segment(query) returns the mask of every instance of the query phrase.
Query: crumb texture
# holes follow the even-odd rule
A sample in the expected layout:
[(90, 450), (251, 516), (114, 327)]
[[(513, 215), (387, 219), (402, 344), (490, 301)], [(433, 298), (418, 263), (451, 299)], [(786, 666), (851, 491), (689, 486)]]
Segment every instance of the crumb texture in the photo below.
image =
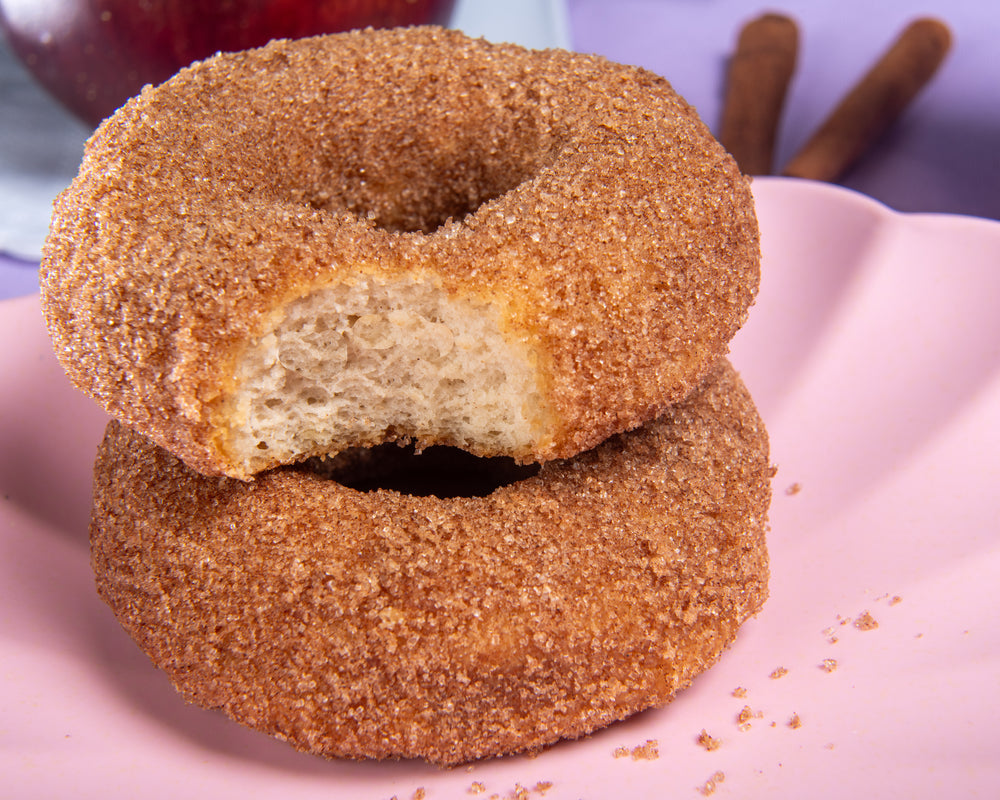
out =
[(389, 284), (361, 278), (354, 282), (318, 290), (288, 305), (276, 326), (251, 345), (238, 361), (226, 441), (231, 458), (249, 475), (276, 463), (289, 463), (315, 455), (334, 454), (345, 448), (398, 440), (458, 447), (472, 452), (525, 454), (541, 435), (546, 414), (527, 349), (503, 337), (496, 310), (486, 305), (452, 300), (433, 284), (399, 280)]
[[(401, 290), (397, 301), (415, 301), (421, 348), (437, 346), (414, 285), (433, 285), (457, 304), (483, 308), (532, 374), (545, 411), (529, 445), (474, 424), (462, 434), (477, 453), (542, 462), (571, 456), (656, 417), (699, 385), (745, 319), (759, 282), (759, 233), (749, 184), (691, 107), (661, 78), (642, 69), (566, 51), (533, 51), (471, 39), (456, 31), (425, 27), (348, 33), (272, 44), (258, 50), (223, 54), (194, 65), (158, 87), (148, 87), (100, 126), (88, 143), (79, 174), (56, 202), (41, 269), (42, 305), (55, 350), (72, 381), (113, 415), (204, 473), (249, 479), (242, 445), (227, 449), (236, 409), (245, 410), (240, 359), (290, 317), (311, 306), (325, 320), (325, 305), (302, 298), (366, 281)], [(462, 379), (481, 386), (492, 382), (498, 355), (493, 345)], [(356, 433), (347, 428), (344, 440), (323, 433), (332, 452), (347, 446)], [(307, 430), (286, 437), (311, 450), (317, 443)], [(356, 309), (362, 328), (381, 313), (374, 307)], [(259, 452), (253, 470), (277, 464)], [(434, 381), (450, 381), (448, 365)], [(453, 419), (434, 422), (451, 432)]]
[(92, 560), (100, 593), (126, 629), (186, 698), (313, 753), (354, 758), (417, 757), (442, 765), (536, 749), (561, 739), (578, 737), (646, 708), (663, 704), (718, 659), (744, 621), (759, 610), (767, 594), (766, 518), (771, 476), (766, 433), (744, 387), (729, 365), (721, 361), (702, 388), (660, 418), (571, 459), (547, 463), (534, 475), (476, 497), (419, 497), (385, 489), (357, 491), (299, 466), (273, 470), (250, 482), (200, 475), (140, 434), (113, 420), (98, 453), (91, 531)]

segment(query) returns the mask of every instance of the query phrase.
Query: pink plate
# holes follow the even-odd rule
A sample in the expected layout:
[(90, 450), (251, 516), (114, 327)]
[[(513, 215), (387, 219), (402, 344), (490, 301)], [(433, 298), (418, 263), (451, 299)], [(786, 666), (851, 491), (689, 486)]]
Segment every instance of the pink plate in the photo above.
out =
[[(773, 488), (771, 599), (719, 664), (665, 709), (645, 713), (580, 741), (563, 743), (534, 758), (509, 758), (443, 772), (420, 763), (327, 763), (231, 723), (219, 714), (186, 705), (125, 635), (93, 591), (86, 540), (91, 463), (105, 420), (68, 385), (49, 349), (35, 297), (1, 303), (0, 414), (0, 794), (18, 798), (308, 798), (370, 800), (425, 798), (682, 798), (713, 790), (718, 797), (996, 797), (1000, 792), (1000, 616), (996, 612), (1000, 573), (1000, 224), (964, 217), (902, 215), (840, 188), (791, 180), (756, 180), (765, 259), (761, 296), (732, 354), (769, 424), (778, 474)], [(655, 740), (658, 758), (633, 757), (632, 749)], [(702, 729), (721, 743), (711, 750), (696, 742)]]

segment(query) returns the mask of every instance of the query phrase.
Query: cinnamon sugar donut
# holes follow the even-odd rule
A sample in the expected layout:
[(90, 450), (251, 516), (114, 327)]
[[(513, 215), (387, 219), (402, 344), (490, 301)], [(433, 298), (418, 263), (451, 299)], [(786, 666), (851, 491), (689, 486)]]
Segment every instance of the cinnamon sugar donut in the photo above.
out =
[(114, 415), (201, 471), (246, 479), (275, 465), (392, 440), (457, 446), (480, 456), (507, 455), (526, 462), (568, 457), (655, 417), (698, 385), (743, 321), (759, 282), (758, 230), (748, 183), (693, 110), (658, 75), (591, 56), (490, 44), (453, 31), (427, 27), (339, 34), (216, 56), (139, 95), (103, 124), (89, 142), (79, 175), (57, 201), (43, 260), (42, 298), (49, 331), (70, 378)]
[[(578, 737), (641, 710), (665, 703), (719, 657), (746, 618), (759, 610), (767, 593), (766, 513), (771, 489), (767, 437), (749, 396), (728, 364), (721, 362), (704, 386), (662, 417), (569, 460), (547, 463), (536, 474), (479, 496), (419, 497), (381, 488), (362, 492), (299, 467), (279, 468), (248, 482), (200, 475), (138, 433), (112, 421), (98, 455), (91, 537), (98, 588), (122, 624), (186, 698), (315, 754), (355, 758), (416, 757), (443, 765), (539, 748), (564, 738)], [(348, 468), (341, 480), (358, 477)]]

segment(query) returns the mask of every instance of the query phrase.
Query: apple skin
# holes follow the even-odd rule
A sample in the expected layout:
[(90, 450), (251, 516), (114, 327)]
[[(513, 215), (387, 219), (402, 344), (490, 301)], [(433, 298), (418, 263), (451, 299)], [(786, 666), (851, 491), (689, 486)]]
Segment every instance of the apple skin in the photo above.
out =
[(260, 46), (275, 38), (294, 38), (366, 27), (389, 27), (422, 24), (448, 24), (456, 0), (0, 0), (0, 26), (11, 48), (43, 87), (82, 120), (94, 127), (147, 84), (160, 84), (184, 66), (222, 51), (234, 51)]

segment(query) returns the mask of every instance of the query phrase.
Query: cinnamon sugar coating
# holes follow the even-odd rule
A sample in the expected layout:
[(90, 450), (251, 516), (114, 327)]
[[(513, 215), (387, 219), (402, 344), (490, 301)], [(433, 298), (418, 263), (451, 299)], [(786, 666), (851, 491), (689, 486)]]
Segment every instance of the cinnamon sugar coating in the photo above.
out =
[(97, 456), (91, 542), (98, 589), (121, 623), (186, 698), (318, 755), (358, 758), (415, 757), (446, 765), (544, 747), (560, 739), (581, 736), (648, 707), (664, 704), (719, 657), (744, 621), (759, 610), (767, 594), (766, 516), (771, 479), (766, 432), (743, 385), (723, 360), (699, 390), (660, 418), (569, 460), (549, 462), (535, 475), (479, 497), (417, 497), (383, 489), (359, 492), (295, 466), (267, 472), (252, 482), (202, 476), (139, 434), (113, 421)]
[(222, 55), (192, 66), (161, 86), (145, 90), (100, 127), (89, 142), (79, 175), (57, 201), (42, 266), (42, 304), (56, 352), (72, 381), (111, 413), (206, 474), (236, 474), (220, 451), (236, 361), (289, 302), (364, 275), (379, 281), (419, 280), (433, 283), (449, 296), (495, 309), (506, 337), (526, 349), (538, 374), (547, 428), (529, 448), (508, 454), (529, 462), (568, 457), (654, 418), (697, 386), (742, 323), (759, 284), (758, 230), (748, 183), (690, 106), (659, 76), (592, 56), (491, 44), (448, 30), (428, 27), (340, 34)]

